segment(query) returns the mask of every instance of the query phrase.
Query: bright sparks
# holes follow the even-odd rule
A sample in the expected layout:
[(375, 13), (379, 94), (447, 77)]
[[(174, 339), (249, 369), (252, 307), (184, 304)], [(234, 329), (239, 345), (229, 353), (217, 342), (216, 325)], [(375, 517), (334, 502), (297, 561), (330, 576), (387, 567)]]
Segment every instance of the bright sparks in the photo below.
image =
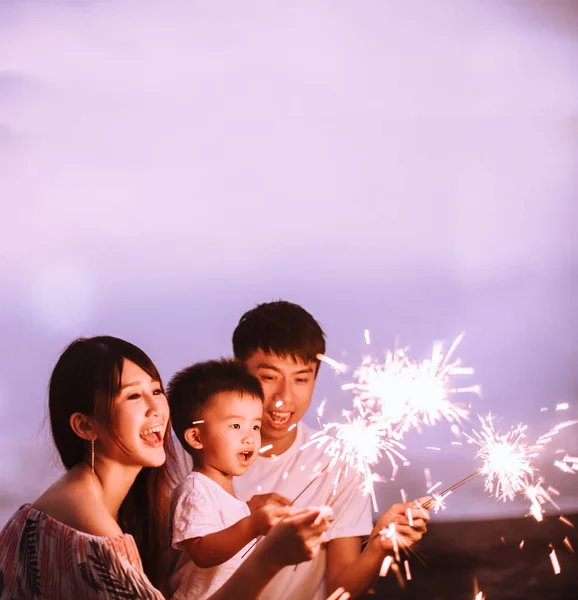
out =
[(356, 471), (363, 477), (363, 494), (371, 494), (375, 507), (376, 503), (373, 487), (376, 478), (371, 469), (383, 456), (387, 456), (394, 467), (398, 460), (406, 460), (400, 451), (405, 450), (405, 446), (398, 440), (389, 438), (380, 421), (373, 419), (365, 419), (359, 416), (351, 419), (347, 413), (347, 423), (330, 423), (324, 426), (323, 430), (313, 435), (307, 443), (302, 446), (302, 450), (311, 445), (315, 445), (320, 448), (324, 447), (325, 454), (330, 457), (329, 471), (337, 469), (336, 484), (343, 473), (345, 476), (350, 468)]
[(453, 387), (453, 377), (473, 374), (473, 369), (461, 366), (460, 360), (449, 362), (452, 355), (464, 335), (460, 335), (453, 343), (448, 352), (444, 353), (442, 343), (435, 343), (431, 357), (421, 362), (414, 361), (407, 355), (405, 350), (387, 351), (384, 363), (380, 363), (367, 356), (354, 373), (355, 382), (343, 385), (342, 389), (355, 391), (354, 403), (362, 414), (369, 414), (381, 419), (385, 426), (399, 437), (403, 436), (409, 429), (431, 426), (444, 419), (457, 426), (453, 429), (459, 431), (457, 425), (468, 418), (469, 411), (466, 406), (451, 402), (456, 393), (465, 392), (479, 392), (479, 386), (459, 388)]
[(526, 426), (519, 425), (503, 435), (495, 431), (491, 414), (486, 419), (480, 418), (483, 427), (480, 432), (474, 431), (470, 440), (480, 446), (476, 456), (482, 459), (483, 465), (478, 472), (485, 478), (485, 489), (502, 501), (513, 500), (516, 494), (527, 491), (528, 481), (532, 479), (534, 472), (532, 461), (537, 455), (538, 447), (524, 444)]

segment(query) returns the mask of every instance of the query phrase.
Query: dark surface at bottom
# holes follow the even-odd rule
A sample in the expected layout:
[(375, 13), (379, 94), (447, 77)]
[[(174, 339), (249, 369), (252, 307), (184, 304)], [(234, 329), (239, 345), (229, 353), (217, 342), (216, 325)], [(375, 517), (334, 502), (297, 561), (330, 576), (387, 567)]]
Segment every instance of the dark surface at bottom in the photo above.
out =
[[(394, 571), (379, 580), (375, 588), (375, 594), (364, 596), (371, 599), (436, 600), (474, 600), (476, 591), (482, 591), (486, 600), (578, 600), (578, 554), (571, 551), (562, 541), (567, 537), (572, 547), (578, 551), (578, 514), (566, 516), (576, 527), (572, 528), (555, 517), (545, 517), (541, 523), (532, 518), (454, 523), (430, 523), (427, 534), (417, 547), (417, 554), (410, 557), (411, 580), (406, 582), (403, 565), (399, 568), (406, 589), (402, 589)], [(550, 543), (555, 548), (562, 572), (555, 575), (549, 555), (552, 550)]]

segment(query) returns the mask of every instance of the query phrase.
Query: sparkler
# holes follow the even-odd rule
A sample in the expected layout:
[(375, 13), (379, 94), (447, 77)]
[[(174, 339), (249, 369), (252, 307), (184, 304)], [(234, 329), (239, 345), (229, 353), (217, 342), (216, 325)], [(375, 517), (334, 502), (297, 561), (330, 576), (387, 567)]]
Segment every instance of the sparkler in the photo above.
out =
[(528, 486), (528, 480), (533, 477), (535, 470), (532, 464), (533, 459), (537, 456), (540, 446), (536, 445), (531, 446), (523, 442), (525, 437), (526, 426), (519, 425), (505, 434), (495, 432), (492, 416), (488, 415), (486, 419), (480, 418), (482, 426), (481, 432), (474, 431), (474, 437), (466, 436), (474, 443), (480, 446), (476, 456), (483, 460), (483, 465), (479, 471), (481, 475), (485, 477), (485, 489), (503, 501), (513, 500), (517, 493), (525, 492)]
[(365, 419), (360, 416), (351, 419), (349, 413), (345, 413), (347, 419), (346, 423), (330, 423), (324, 426), (322, 431), (316, 433), (301, 448), (302, 450), (311, 445), (315, 445), (319, 448), (324, 447), (324, 452), (329, 458), (327, 469), (331, 472), (336, 466), (338, 469), (334, 484), (334, 492), (342, 475), (346, 477), (350, 469), (358, 472), (363, 478), (362, 490), (364, 494), (370, 494), (376, 511), (377, 507), (373, 485), (376, 478), (371, 469), (383, 456), (387, 456), (395, 469), (398, 459), (405, 462), (405, 458), (399, 450), (405, 450), (405, 446), (398, 440), (390, 438), (381, 420), (370, 417)]
[[(431, 357), (421, 362), (414, 361), (407, 355), (405, 350), (387, 351), (384, 364), (367, 356), (353, 374), (356, 381), (343, 385), (341, 389), (354, 391), (354, 405), (363, 417), (371, 415), (382, 420), (385, 429), (400, 438), (412, 428), (418, 428), (422, 425), (431, 426), (444, 419), (455, 425), (467, 419), (469, 411), (466, 406), (452, 402), (452, 397), (458, 392), (479, 392), (479, 386), (457, 388), (452, 385), (452, 378), (456, 376), (473, 374), (473, 368), (463, 367), (458, 359), (450, 363), (451, 357), (463, 337), (462, 333), (452, 344), (448, 352), (444, 354), (442, 343), (435, 343)], [(334, 361), (337, 372), (344, 372), (343, 365)], [(331, 364), (323, 354), (317, 357)]]

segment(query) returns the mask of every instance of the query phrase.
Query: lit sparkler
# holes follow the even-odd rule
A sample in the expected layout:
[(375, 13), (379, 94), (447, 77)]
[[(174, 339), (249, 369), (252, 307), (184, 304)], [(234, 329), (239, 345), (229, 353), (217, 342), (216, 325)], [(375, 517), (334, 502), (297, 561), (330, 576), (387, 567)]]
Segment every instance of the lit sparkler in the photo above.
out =
[[(407, 355), (405, 350), (387, 351), (385, 361), (381, 363), (368, 356), (354, 372), (355, 382), (344, 384), (341, 389), (355, 391), (354, 404), (362, 416), (371, 415), (381, 420), (390, 433), (401, 437), (412, 428), (418, 428), (422, 425), (431, 426), (444, 419), (455, 426), (468, 418), (469, 411), (466, 406), (452, 402), (453, 396), (461, 392), (479, 392), (479, 386), (457, 388), (453, 386), (453, 377), (473, 374), (473, 368), (463, 367), (458, 359), (450, 363), (451, 357), (463, 337), (462, 333), (453, 343), (447, 353), (443, 353), (443, 343), (435, 343), (431, 357), (421, 362), (414, 361)], [(344, 372), (340, 364), (334, 361), (336, 370)], [(320, 354), (319, 359), (327, 358)]]
[(401, 454), (401, 450), (405, 450), (405, 446), (397, 439), (390, 438), (381, 421), (374, 418), (351, 417), (346, 413), (347, 423), (330, 423), (324, 426), (322, 431), (316, 433), (301, 448), (302, 450), (311, 445), (315, 445), (319, 448), (324, 447), (324, 452), (330, 459), (326, 469), (330, 471), (337, 469), (334, 486), (336, 488), (341, 476), (346, 476), (350, 469), (358, 472), (363, 477), (363, 494), (370, 494), (376, 511), (377, 507), (373, 485), (377, 478), (372, 472), (372, 468), (383, 456), (387, 456), (394, 469), (397, 465), (397, 460), (405, 461), (405, 457)]
[(480, 446), (476, 456), (483, 460), (483, 465), (478, 472), (485, 478), (485, 489), (503, 501), (514, 499), (515, 495), (521, 492), (525, 492), (528, 487), (528, 481), (532, 479), (535, 472), (532, 462), (541, 446), (524, 444), (526, 426), (519, 425), (503, 435), (495, 431), (492, 416), (488, 415), (486, 419), (479, 417), (482, 425), (481, 432), (473, 431), (475, 437), (468, 436), (470, 440)]

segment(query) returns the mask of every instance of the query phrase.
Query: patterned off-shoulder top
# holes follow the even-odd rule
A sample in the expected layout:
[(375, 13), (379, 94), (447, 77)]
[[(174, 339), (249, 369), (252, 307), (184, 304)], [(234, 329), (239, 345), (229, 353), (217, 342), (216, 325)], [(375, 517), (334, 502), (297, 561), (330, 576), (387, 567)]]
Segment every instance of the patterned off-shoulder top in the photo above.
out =
[(140, 556), (134, 538), (129, 534), (107, 537), (86, 534), (62, 523), (28, 505), (23, 505), (7, 523), (0, 534), (0, 600), (67, 600), (162, 600), (163, 596), (150, 582), (144, 573)]

